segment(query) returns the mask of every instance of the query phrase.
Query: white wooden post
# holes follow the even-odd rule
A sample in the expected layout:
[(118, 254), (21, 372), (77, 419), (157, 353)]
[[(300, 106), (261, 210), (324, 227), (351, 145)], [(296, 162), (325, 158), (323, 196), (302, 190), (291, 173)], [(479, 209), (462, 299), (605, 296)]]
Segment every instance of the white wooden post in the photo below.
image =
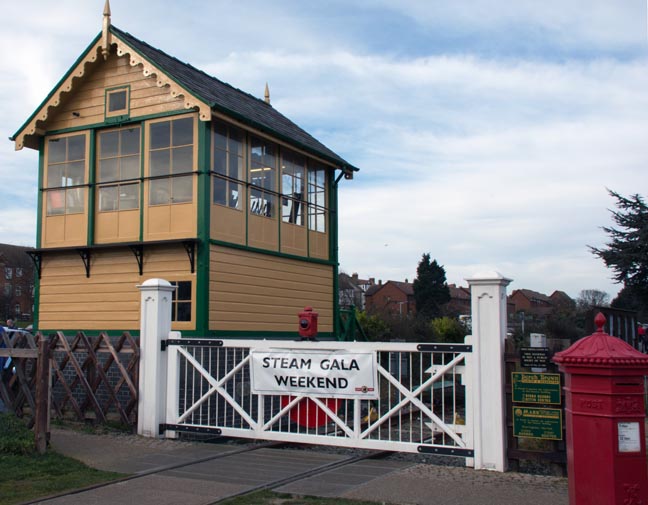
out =
[(161, 340), (168, 338), (171, 326), (172, 293), (176, 288), (164, 279), (150, 279), (137, 286), (141, 292), (140, 341), (138, 414), (138, 434), (147, 437), (159, 437), (159, 425), (164, 422), (166, 410), (167, 358), (161, 350)]
[(493, 470), (503, 472), (507, 470), (505, 396), (505, 366), (504, 357), (507, 326), (506, 300), (506, 288), (511, 281), (495, 271), (476, 275), (467, 281), (471, 289), (472, 325), (472, 335), (473, 355), (470, 361), (473, 366), (470, 375), (472, 382), (472, 400), (474, 456), (474, 468)]

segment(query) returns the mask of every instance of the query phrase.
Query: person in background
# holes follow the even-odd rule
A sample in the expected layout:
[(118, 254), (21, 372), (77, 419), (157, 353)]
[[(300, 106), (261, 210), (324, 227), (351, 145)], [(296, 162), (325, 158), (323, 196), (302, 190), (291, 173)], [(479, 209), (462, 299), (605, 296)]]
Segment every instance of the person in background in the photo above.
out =
[(10, 318), (6, 320), (6, 325), (8, 329), (17, 329), (17, 328), (13, 319)]
[[(3, 328), (4, 327), (0, 326), (0, 349), (6, 347), (3, 338), (5, 333)], [(7, 361), (7, 357), (0, 357), (0, 374), (2, 374), (3, 371), (5, 366), (5, 362)], [(3, 378), (0, 375), (0, 380)]]

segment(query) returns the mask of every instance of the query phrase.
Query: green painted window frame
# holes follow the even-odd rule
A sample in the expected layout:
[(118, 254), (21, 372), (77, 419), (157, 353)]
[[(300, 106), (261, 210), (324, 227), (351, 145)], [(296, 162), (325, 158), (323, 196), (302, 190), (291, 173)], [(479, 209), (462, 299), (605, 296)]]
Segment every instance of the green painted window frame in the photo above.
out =
[[(131, 90), (130, 85), (115, 87), (105, 89), (104, 112), (104, 119), (106, 123), (119, 123), (129, 119), (130, 117), (130, 92)], [(110, 110), (111, 96), (119, 94), (123, 92), (125, 93), (125, 103), (123, 108), (117, 109), (112, 111)]]

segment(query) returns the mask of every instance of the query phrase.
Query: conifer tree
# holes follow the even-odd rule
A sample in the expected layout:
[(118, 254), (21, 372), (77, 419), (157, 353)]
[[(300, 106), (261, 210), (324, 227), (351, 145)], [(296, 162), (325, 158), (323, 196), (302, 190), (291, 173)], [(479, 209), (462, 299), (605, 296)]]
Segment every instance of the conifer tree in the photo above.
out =
[(443, 266), (439, 265), (436, 260), (430, 261), (430, 253), (424, 253), (418, 265), (417, 270), (417, 276), (413, 283), (414, 298), (416, 305), (417, 314), (427, 319), (432, 319), (441, 315), (441, 306), (450, 301), (450, 291), (447, 285), (446, 278), (446, 274)]
[(619, 227), (602, 227), (611, 239), (604, 248), (590, 247), (591, 252), (602, 259), (608, 268), (614, 270), (614, 279), (625, 286), (628, 290), (641, 299), (644, 305), (648, 304), (648, 206), (639, 194), (624, 197), (610, 189), (609, 194), (616, 199), (617, 211), (612, 211), (612, 219)]

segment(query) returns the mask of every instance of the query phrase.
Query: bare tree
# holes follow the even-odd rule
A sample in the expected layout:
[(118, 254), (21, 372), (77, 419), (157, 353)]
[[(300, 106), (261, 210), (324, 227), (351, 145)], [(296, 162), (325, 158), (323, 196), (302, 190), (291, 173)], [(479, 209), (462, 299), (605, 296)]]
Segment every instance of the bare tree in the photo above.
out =
[(585, 311), (597, 306), (609, 306), (610, 297), (608, 293), (594, 289), (586, 289), (581, 291), (576, 301), (578, 311), (579, 310)]

